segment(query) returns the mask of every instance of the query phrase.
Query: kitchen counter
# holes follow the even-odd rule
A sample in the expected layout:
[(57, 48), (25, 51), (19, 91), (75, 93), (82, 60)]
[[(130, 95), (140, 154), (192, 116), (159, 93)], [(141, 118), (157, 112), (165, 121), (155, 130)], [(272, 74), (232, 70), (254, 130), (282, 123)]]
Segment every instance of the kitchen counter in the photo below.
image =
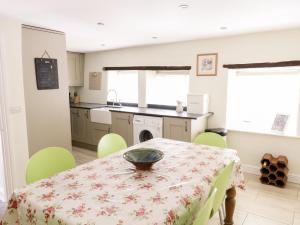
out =
[[(186, 111), (179, 113), (178, 113), (174, 110), (159, 109), (149, 108), (133, 107), (129, 107), (123, 106), (125, 107), (117, 108), (110, 108), (111, 113), (112, 112), (118, 112), (131, 113), (137, 115), (151, 116), (162, 117), (170, 117), (179, 118), (194, 119), (210, 117), (214, 114), (211, 112), (204, 114), (191, 114), (186, 112)], [(101, 108), (106, 106), (106, 104), (101, 104), (87, 103), (81, 102), (83, 103), (70, 103), (70, 107), (73, 108), (92, 109), (97, 108)]]
[(191, 114), (184, 111), (185, 112), (178, 113), (174, 110), (156, 109), (150, 108), (130, 107), (121, 107), (123, 108), (118, 108), (110, 109), (111, 112), (117, 112), (132, 113), (136, 115), (153, 116), (162, 117), (160, 116), (167, 117), (181, 118), (192, 119), (197, 119), (201, 117), (203, 118), (212, 116), (214, 114), (211, 112), (204, 114)]
[(88, 103), (80, 102), (82, 103), (70, 103), (70, 107), (73, 108), (91, 109), (97, 108), (101, 108), (105, 106), (106, 106), (106, 104), (102, 104)]

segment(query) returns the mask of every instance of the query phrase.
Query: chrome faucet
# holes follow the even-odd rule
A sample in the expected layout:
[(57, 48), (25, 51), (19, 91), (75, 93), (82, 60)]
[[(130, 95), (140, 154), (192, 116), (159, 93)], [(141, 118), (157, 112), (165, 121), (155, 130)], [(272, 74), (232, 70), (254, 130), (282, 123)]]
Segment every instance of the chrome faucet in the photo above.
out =
[(113, 92), (115, 95), (115, 101), (112, 102), (114, 107), (115, 103), (119, 102), (118, 101), (117, 91), (114, 89), (109, 89), (107, 93), (108, 96), (110, 92)]

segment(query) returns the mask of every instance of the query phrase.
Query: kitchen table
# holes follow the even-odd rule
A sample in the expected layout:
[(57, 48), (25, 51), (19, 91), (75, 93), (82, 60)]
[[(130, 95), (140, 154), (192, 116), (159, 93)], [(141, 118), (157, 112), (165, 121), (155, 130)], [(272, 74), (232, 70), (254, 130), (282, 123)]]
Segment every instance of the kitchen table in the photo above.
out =
[[(233, 224), (232, 220), (235, 203), (235, 187), (244, 188), (244, 180), (241, 168), (240, 160), (235, 150), (207, 146), (159, 138), (139, 144), (102, 159), (98, 159), (57, 175), (26, 186), (15, 191), (11, 197), (5, 214), (0, 225), (42, 225), (46, 224), (57, 225), (140, 225), (189, 224), (198, 210), (208, 197), (212, 182), (220, 170), (226, 166), (230, 161), (234, 160), (235, 164), (225, 202), (226, 208), (225, 225)], [(134, 166), (123, 159), (123, 153), (134, 148), (155, 148), (164, 152), (164, 158), (155, 164), (151, 171), (141, 171), (135, 170)]]

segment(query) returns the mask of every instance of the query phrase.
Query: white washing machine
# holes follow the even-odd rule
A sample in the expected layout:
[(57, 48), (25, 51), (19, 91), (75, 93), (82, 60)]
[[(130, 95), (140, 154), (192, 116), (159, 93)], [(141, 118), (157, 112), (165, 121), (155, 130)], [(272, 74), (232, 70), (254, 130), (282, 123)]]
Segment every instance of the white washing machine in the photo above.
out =
[(161, 117), (157, 117), (145, 116), (135, 115), (133, 119), (133, 126), (134, 144), (136, 144), (149, 140), (153, 138), (158, 138), (163, 136), (163, 118)]

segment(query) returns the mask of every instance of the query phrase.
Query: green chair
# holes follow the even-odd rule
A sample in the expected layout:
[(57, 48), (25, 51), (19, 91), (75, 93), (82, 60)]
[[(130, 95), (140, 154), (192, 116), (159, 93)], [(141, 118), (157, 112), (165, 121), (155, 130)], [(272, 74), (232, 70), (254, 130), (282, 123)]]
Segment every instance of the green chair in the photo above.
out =
[(230, 177), (232, 173), (234, 164), (234, 161), (232, 161), (223, 169), (222, 169), (216, 178), (213, 183), (213, 187), (217, 189), (217, 191), (213, 205), (213, 209), (212, 211), (211, 218), (218, 210), (220, 219), (220, 224), (223, 225), (224, 221), (223, 215), (221, 215), (224, 213), (224, 209), (222, 210), (227, 188), (228, 188), (229, 182)]
[(225, 139), (220, 135), (212, 132), (205, 132), (200, 134), (194, 139), (193, 143), (197, 144), (201, 144), (205, 145), (214, 146), (222, 148), (226, 148), (227, 146)]
[(127, 146), (126, 142), (120, 135), (112, 133), (108, 134), (107, 134), (102, 137), (98, 144), (98, 153), (97, 151), (98, 158), (102, 158), (119, 151), (123, 149), (127, 148)]
[(204, 205), (197, 214), (195, 219), (193, 223), (193, 225), (207, 225), (210, 218), (211, 212), (212, 214), (212, 209), (216, 194), (217, 194), (217, 189), (215, 188), (213, 188), (208, 199), (206, 201)]
[(61, 172), (75, 167), (76, 163), (74, 158), (72, 154), (67, 150), (63, 148), (59, 147), (49, 147), (39, 151), (32, 156), (29, 161), (27, 165), (26, 174), (26, 179), (27, 185), (34, 182), (54, 175)]

